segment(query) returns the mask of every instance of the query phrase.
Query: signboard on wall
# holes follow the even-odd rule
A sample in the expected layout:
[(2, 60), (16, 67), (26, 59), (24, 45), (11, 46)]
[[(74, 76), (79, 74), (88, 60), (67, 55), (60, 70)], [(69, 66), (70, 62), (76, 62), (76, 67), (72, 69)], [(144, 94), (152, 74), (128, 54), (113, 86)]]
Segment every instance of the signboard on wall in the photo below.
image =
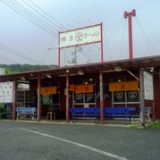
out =
[(144, 99), (149, 100), (153, 100), (153, 76), (149, 73), (144, 71), (143, 74), (144, 72)]
[(0, 103), (12, 103), (13, 101), (13, 82), (3, 82), (5, 83), (0, 83)]
[(94, 43), (101, 42), (101, 24), (98, 25), (92, 26), (91, 26), (80, 29), (78, 29), (70, 31), (65, 32), (61, 32), (59, 36), (60, 36), (59, 39), (59, 47), (61, 48), (74, 46), (79, 45)]
[(109, 83), (109, 91), (113, 92), (117, 91), (115, 92), (120, 91), (135, 91), (139, 89), (139, 82), (137, 81), (129, 81), (125, 82), (119, 82)]

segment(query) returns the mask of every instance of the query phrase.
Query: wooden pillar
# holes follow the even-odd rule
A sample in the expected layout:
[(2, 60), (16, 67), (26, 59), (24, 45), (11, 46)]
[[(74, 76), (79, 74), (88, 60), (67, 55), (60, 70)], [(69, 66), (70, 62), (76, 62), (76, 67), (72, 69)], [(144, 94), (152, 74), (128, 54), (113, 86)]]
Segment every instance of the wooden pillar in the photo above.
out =
[(144, 77), (143, 70), (141, 67), (140, 72), (140, 108), (141, 114), (140, 112), (142, 120), (142, 125), (145, 126), (145, 116), (144, 101)]
[(42, 77), (38, 76), (37, 87), (38, 85), (37, 89), (38, 87), (37, 92), (38, 97), (37, 95), (38, 98), (37, 99), (37, 121), (40, 121), (40, 115), (41, 101), (41, 78)]
[(100, 123), (103, 124), (104, 122), (104, 108), (103, 95), (103, 73), (101, 69), (100, 68), (99, 74), (100, 88)]
[(68, 124), (69, 120), (69, 74), (67, 70), (66, 81), (66, 121)]
[(16, 79), (14, 77), (13, 88), (13, 111), (12, 115), (13, 115), (12, 119), (15, 120), (16, 118)]

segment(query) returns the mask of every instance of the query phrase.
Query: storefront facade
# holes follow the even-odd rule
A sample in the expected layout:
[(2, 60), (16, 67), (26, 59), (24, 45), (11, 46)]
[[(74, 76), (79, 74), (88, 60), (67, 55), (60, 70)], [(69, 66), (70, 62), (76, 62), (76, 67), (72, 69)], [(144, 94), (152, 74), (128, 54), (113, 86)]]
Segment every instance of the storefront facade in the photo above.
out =
[[(160, 56), (153, 57), (149, 57), (138, 59), (107, 62), (83, 65), (78, 65), (66, 67), (62, 67), (38, 70), (23, 72), (23, 73), (8, 75), (0, 75), (0, 82), (7, 82), (9, 81), (14, 83), (13, 90), (13, 99), (12, 106), (13, 104), (12, 115), (13, 113), (12, 119), (15, 120), (16, 118), (16, 107), (36, 107), (37, 111), (37, 120), (39, 121), (44, 118), (46, 118), (48, 112), (56, 112), (56, 119), (65, 119), (68, 123), (70, 120), (69, 108), (101, 108), (100, 122), (102, 125), (104, 121), (103, 110), (104, 107), (136, 107), (135, 113), (139, 113), (145, 109), (145, 107), (152, 107), (152, 119), (160, 119), (160, 102), (159, 98), (160, 92), (160, 80), (159, 76), (160, 72)], [(144, 72), (148, 73), (150, 77), (152, 77), (153, 84), (152, 84), (147, 87), (153, 87), (147, 90), (144, 86), (146, 76)], [(25, 81), (30, 85), (29, 90), (21, 90), (17, 88), (18, 84), (22, 82), (22, 78), (24, 83)], [(152, 97), (146, 98), (147, 94)], [(145, 117), (143, 117), (143, 121), (145, 124)]]

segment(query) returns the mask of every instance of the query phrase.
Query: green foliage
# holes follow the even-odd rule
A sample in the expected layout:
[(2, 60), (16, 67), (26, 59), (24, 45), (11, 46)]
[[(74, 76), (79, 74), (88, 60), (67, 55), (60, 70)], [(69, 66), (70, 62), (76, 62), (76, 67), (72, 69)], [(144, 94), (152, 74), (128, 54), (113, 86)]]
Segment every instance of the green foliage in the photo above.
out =
[(7, 113), (3, 104), (0, 104), (0, 119), (4, 119), (6, 117)]
[(154, 123), (154, 122), (149, 123), (148, 126), (148, 127), (159, 128), (160, 128), (160, 120)]
[(37, 65), (23, 64), (8, 64), (10, 65), (4, 64), (0, 64), (0, 68), (4, 68), (7, 75), (8, 74), (18, 73), (29, 70), (34, 70), (48, 68), (56, 67), (56, 65)]
[(133, 129), (137, 129), (139, 127), (135, 125), (131, 125), (129, 128)]

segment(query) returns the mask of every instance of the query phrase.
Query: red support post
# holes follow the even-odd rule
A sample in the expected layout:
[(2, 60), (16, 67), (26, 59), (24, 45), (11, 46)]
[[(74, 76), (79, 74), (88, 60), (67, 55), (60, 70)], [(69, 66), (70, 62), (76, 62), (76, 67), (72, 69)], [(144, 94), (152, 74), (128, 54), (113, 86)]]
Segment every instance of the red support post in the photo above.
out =
[(126, 12), (125, 10), (124, 14), (124, 18), (127, 18), (128, 16), (128, 26), (129, 40), (129, 59), (133, 59), (133, 49), (132, 34), (132, 16), (136, 16), (136, 11), (134, 10), (131, 11), (133, 12)]
[(103, 63), (103, 27), (101, 22), (101, 63)]
[(101, 69), (100, 68), (99, 74), (100, 88), (100, 123), (103, 124), (104, 122), (104, 109), (103, 96), (103, 73)]
[(60, 69), (60, 31), (58, 34), (58, 66)]
[(155, 104), (153, 99), (152, 106), (152, 121), (155, 122)]
[(16, 79), (14, 77), (13, 88), (13, 115), (12, 113), (13, 117), (12, 119), (15, 120), (16, 118)]
[(67, 69), (66, 73), (67, 71), (66, 80), (66, 121), (68, 124), (69, 120), (69, 72)]
[(42, 77), (38, 76), (38, 92), (37, 105), (38, 106), (37, 111), (37, 121), (40, 121), (40, 115), (41, 101), (41, 92), (40, 94), (41, 90), (41, 78)]

